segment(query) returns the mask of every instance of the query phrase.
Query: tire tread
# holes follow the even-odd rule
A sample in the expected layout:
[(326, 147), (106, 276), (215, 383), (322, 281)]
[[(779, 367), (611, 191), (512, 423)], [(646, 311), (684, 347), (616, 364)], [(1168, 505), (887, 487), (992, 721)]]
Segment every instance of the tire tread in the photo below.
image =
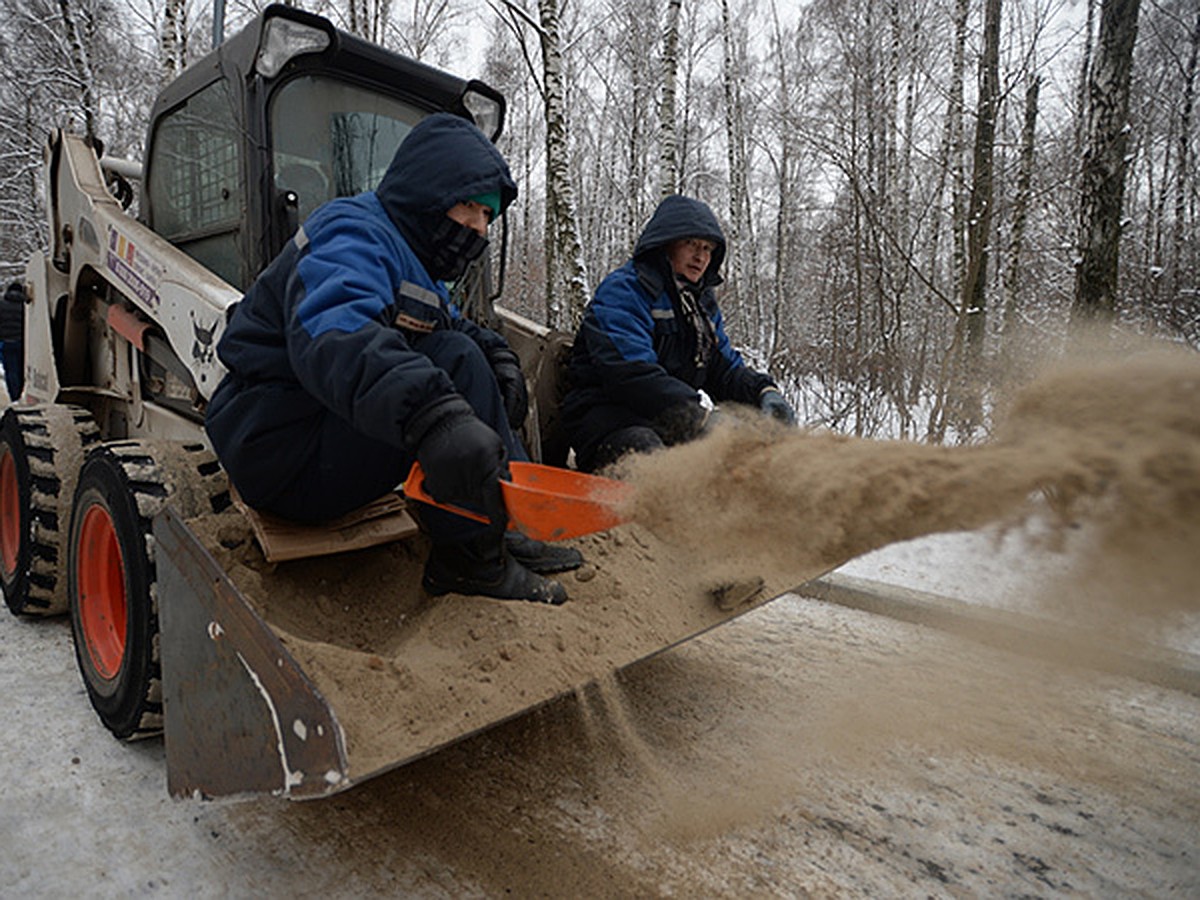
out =
[(126, 733), (113, 732), (121, 740), (132, 741), (154, 737), (162, 732), (162, 673), (159, 634), (159, 601), (156, 576), (156, 547), (152, 526), (153, 518), (168, 504), (174, 505), (182, 516), (189, 517), (216, 510), (222, 495), (228, 499), (229, 492), (227, 480), (212, 451), (202, 444), (187, 445), (165, 441), (122, 440), (102, 444), (91, 452), (107, 454), (119, 469), (126, 489), (136, 511), (138, 532), (142, 535), (147, 569), (150, 610), (148, 669), (145, 689), (136, 712), (137, 723)]

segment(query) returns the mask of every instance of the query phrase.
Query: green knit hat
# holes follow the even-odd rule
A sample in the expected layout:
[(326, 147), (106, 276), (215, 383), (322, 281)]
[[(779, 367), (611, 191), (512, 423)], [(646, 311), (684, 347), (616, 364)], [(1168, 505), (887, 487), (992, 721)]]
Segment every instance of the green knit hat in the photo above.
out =
[(501, 209), (501, 197), (499, 189), (489, 192), (483, 193), (470, 197), (469, 200), (491, 208), (490, 220), (494, 221)]

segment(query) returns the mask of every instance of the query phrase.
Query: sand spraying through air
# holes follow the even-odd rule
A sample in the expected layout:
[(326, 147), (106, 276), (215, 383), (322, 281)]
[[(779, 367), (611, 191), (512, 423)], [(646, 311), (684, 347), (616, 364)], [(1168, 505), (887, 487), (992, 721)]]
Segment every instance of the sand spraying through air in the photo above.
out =
[(886, 544), (938, 532), (974, 529), (994, 522), (1017, 522), (1034, 513), (1048, 514), (1053, 524), (1065, 527), (1084, 520), (1099, 528), (1093, 560), (1137, 594), (1127, 600), (1147, 609), (1200, 608), (1200, 592), (1195, 588), (1200, 546), (1200, 359), (1195, 354), (1158, 352), (1095, 363), (1062, 366), (1021, 391), (998, 425), (994, 439), (981, 447), (943, 447), (904, 442), (867, 441), (826, 434), (793, 434), (734, 427), (671, 453), (631, 460), (628, 475), (639, 488), (635, 519), (714, 570), (767, 571), (798, 566), (824, 570)]
[(210, 541), (218, 561), (316, 682), (343, 724), (357, 774), (369, 773), (411, 753), (423, 752), (551, 697), (601, 679), (617, 667), (677, 641), (681, 621), (692, 634), (724, 621), (706, 594), (715, 585), (764, 578), (763, 602), (874, 548), (922, 535), (1019, 522), (1034, 514), (1064, 527), (1082, 520), (1095, 526), (1093, 584), (1059, 589), (1055, 600), (1164, 618), (1197, 608), (1200, 536), (1200, 358), (1193, 354), (1159, 352), (1058, 369), (1017, 394), (988, 444), (962, 448), (863, 440), (765, 427), (758, 422), (723, 428), (700, 442), (630, 461), (624, 474), (637, 489), (631, 524), (577, 541), (589, 565), (563, 578), (572, 600), (560, 608), (460, 597), (429, 598), (418, 587), (426, 547), (419, 541), (277, 566), (266, 565), (239, 517), (226, 518)]
[[(1125, 358), (1060, 365), (1017, 394), (987, 445), (959, 448), (858, 440), (826, 434), (780, 434), (749, 427), (731, 428), (667, 455), (630, 460), (625, 473), (638, 486), (637, 520), (676, 545), (685, 546), (710, 578), (828, 568), (894, 541), (1000, 523), (1018, 529), (1030, 517), (1039, 521), (1038, 541), (1052, 543), (1083, 525), (1089, 538), (1066, 576), (1043, 586), (1035, 600), (1045, 614), (1117, 647), (1137, 629), (1139, 637), (1200, 610), (1200, 358), (1195, 354), (1154, 352)], [(988, 656), (986, 663), (949, 653), (941, 641), (896, 644), (885, 667), (850, 665), (856, 638), (848, 635), (846, 666), (833, 665), (799, 702), (785, 692), (768, 703), (735, 755), (752, 763), (722, 772), (737, 787), (713, 789), (710, 772), (642, 764), (657, 801), (637, 817), (651, 835), (688, 839), (757, 818), (818, 771), (852, 772), (851, 778), (874, 778), (888, 753), (1004, 758), (1019, 764), (1063, 768), (1100, 782), (1123, 781), (1137, 758), (1067, 750), (1064, 734), (1080, 735), (1081, 700), (1053, 670), (1020, 657)], [(623, 736), (630, 759), (647, 759), (622, 712), (610, 734)], [(762, 685), (745, 685), (727, 700), (773, 693)], [(1069, 663), (1077, 650), (1063, 646), (1057, 661)], [(608, 708), (618, 705), (622, 694), (608, 689)]]

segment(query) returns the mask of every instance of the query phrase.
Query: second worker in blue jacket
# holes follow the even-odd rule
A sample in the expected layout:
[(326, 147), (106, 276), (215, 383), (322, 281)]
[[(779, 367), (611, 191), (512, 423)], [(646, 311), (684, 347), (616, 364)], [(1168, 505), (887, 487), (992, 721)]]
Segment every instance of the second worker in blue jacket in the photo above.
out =
[(600, 469), (632, 451), (645, 452), (693, 439), (701, 433), (709, 416), (699, 396), (702, 389), (716, 403), (727, 401), (755, 406), (784, 423), (795, 424), (795, 414), (769, 376), (749, 368), (727, 338), (715, 294), (726, 249), (724, 235), (710, 207), (696, 199), (674, 194), (661, 202), (636, 243), (632, 259), (606, 277), (589, 304), (573, 345), (568, 368), (568, 390), (562, 406), (562, 423), (576, 455), (576, 465), (587, 472)]
[(508, 476), (507, 461), (529, 458), (514, 432), (528, 411), (526, 389), (518, 358), (501, 336), (464, 318), (449, 301), (444, 281), (453, 281), (485, 250), (488, 223), (511, 203), (517, 192), (505, 160), (483, 133), (463, 118), (441, 112), (424, 119), (404, 139), (376, 191), (331, 201), (316, 210), (236, 306), (216, 349), (228, 372), (210, 400), (205, 429), (234, 485), (249, 506), (303, 523), (335, 519), (397, 488), (416, 459), (425, 471), (425, 487), (435, 499), (487, 514), (494, 524), (486, 527), (422, 503), (417, 514), (432, 543), (422, 583), (432, 594), (457, 593), (558, 604), (567, 598), (562, 585), (540, 574), (576, 568), (583, 560), (576, 549), (544, 544), (504, 530), (506, 519), (499, 481)]

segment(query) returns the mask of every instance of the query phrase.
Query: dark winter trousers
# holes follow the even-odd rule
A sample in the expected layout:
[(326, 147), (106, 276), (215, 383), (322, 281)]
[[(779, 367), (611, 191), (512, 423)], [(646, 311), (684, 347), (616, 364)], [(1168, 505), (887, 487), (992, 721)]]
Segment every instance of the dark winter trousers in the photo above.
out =
[[(270, 511), (295, 521), (318, 522), (335, 519), (393, 490), (406, 478), (416, 456), (357, 432), (342, 418), (331, 413), (325, 416), (305, 466), (294, 481), (294, 488), (275, 500)], [(460, 332), (440, 330), (410, 341), (411, 345), (448, 373), (458, 393), (464, 397), (481, 420), (496, 430), (504, 441), (510, 460), (525, 461), (529, 457), (508, 423), (505, 407), (489, 362), (476, 343)], [(460, 542), (481, 534), (487, 527), (467, 519), (422, 504), (420, 511), (421, 523), (435, 542)]]
[(568, 393), (562, 407), (562, 426), (575, 452), (576, 466), (584, 472), (594, 472), (604, 468), (630, 452), (650, 452), (661, 448), (670, 443), (660, 426), (625, 406), (607, 401), (599, 390), (590, 388)]
[(586, 447), (577, 449), (576, 461), (579, 469), (585, 472), (595, 472), (611, 465), (630, 453), (647, 453), (663, 448), (667, 444), (656, 430), (648, 424), (632, 424), (614, 429)]

